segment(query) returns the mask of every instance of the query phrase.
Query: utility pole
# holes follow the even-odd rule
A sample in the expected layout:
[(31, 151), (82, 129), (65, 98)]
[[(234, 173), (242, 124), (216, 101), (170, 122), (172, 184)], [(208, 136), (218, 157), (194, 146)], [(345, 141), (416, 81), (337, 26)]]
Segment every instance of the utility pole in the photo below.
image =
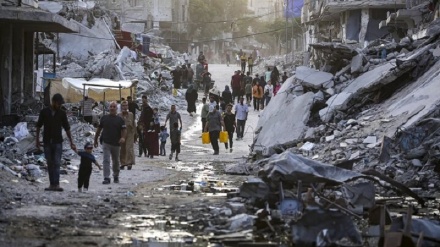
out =
[(288, 20), (287, 15), (286, 13), (285, 29), (285, 46), (286, 52), (285, 61), (287, 64), (287, 59), (288, 49), (287, 51), (288, 46), (287, 45), (288, 37), (287, 32), (288, 34), (288, 30), (287, 25), (288, 27)]

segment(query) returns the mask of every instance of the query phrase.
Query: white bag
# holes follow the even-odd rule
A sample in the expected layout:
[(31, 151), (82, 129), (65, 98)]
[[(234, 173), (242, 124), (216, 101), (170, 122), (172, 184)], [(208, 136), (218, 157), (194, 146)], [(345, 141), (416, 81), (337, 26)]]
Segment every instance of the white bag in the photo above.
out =
[(27, 128), (27, 122), (19, 122), (14, 128), (14, 133), (15, 137), (19, 140), (21, 140), (28, 136), (29, 134), (29, 132)]

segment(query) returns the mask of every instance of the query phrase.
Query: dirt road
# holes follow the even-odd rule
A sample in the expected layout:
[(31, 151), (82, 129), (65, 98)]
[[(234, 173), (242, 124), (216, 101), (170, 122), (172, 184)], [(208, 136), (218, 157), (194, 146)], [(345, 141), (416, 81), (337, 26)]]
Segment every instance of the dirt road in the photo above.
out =
[[(201, 124), (200, 113), (201, 103), (197, 107), (197, 116), (191, 117), (186, 111), (186, 105), (177, 107), (183, 118), (183, 135), (181, 161), (170, 161), (167, 157), (137, 158), (136, 164), (131, 171), (122, 170), (119, 184), (102, 185), (102, 171), (95, 170), (92, 175), (90, 189), (87, 193), (78, 193), (76, 187), (77, 174), (73, 173), (61, 176), (61, 184), (65, 192), (45, 192), (44, 188), (48, 186), (48, 176), (43, 177), (42, 183), (32, 183), (0, 172), (0, 188), (6, 197), (1, 199), (0, 226), (0, 246), (186, 246), (185, 242), (195, 244), (192, 246), (206, 246), (204, 229), (212, 223), (213, 208), (221, 208), (226, 198), (226, 192), (234, 191), (246, 178), (239, 176), (228, 176), (223, 173), (225, 165), (242, 161), (248, 154), (259, 112), (250, 111), (244, 140), (234, 141), (234, 148), (232, 153), (221, 144), (220, 155), (214, 157), (211, 145), (201, 145)], [(218, 89), (223, 90), (225, 85), (229, 85), (231, 74), (239, 68), (234, 65), (229, 66), (212, 64), (209, 68)], [(72, 162), (78, 162), (78, 157), (72, 157)], [(98, 153), (98, 158), (102, 163), (102, 155)], [(167, 153), (171, 148), (167, 142)]]

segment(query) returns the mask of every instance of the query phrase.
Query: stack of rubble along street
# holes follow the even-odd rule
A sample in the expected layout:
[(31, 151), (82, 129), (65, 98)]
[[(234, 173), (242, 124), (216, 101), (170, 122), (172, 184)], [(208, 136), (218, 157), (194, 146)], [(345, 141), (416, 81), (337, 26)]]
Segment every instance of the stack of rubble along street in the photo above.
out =
[[(321, 71), (302, 66), (296, 68), (295, 75), (289, 78), (261, 114), (252, 146), (251, 163), (227, 166), (226, 172), (230, 174), (250, 174), (255, 176), (241, 186), (239, 193), (228, 202), (246, 203), (249, 216), (232, 217), (243, 226), (241, 234), (232, 233), (218, 238), (244, 242), (249, 231), (254, 234), (253, 239), (272, 241), (285, 237), (298, 246), (361, 246), (367, 242), (372, 246), (428, 246), (440, 246), (440, 208), (439, 149), (440, 114), (437, 84), (440, 80), (440, 20), (429, 24), (426, 30), (426, 37), (416, 40), (404, 38), (398, 43), (385, 40), (377, 40), (364, 49), (355, 49), (349, 45), (330, 43), (320, 43), (311, 45), (321, 58), (320, 64), (326, 64)], [(412, 245), (404, 245), (405, 241), (409, 241)]]
[[(108, 50), (87, 58), (88, 62), (81, 61), (73, 57), (69, 59), (69, 63), (63, 63), (57, 67), (58, 76), (67, 77), (84, 77), (88, 79), (97, 78), (118, 79), (122, 77), (127, 80), (137, 80), (136, 97), (139, 103), (141, 95), (147, 95), (151, 106), (158, 108), (161, 120), (163, 122), (169, 107), (173, 104), (185, 107), (186, 103), (183, 96), (183, 92), (179, 91), (177, 96), (171, 95), (172, 81), (170, 74), (171, 67), (162, 63), (156, 58), (145, 58), (141, 63), (126, 55), (132, 53), (125, 46), (120, 52)], [(0, 135), (0, 172), (6, 172), (18, 177), (34, 182), (44, 182), (47, 178), (47, 165), (42, 150), (35, 150), (35, 133), (25, 121), (13, 126), (3, 126)], [(68, 116), (74, 142), (79, 149), (87, 142), (93, 142), (96, 128), (80, 120), (75, 113)], [(61, 175), (78, 171), (77, 162), (71, 161), (78, 158), (71, 149), (64, 149)], [(76, 103), (67, 103), (63, 106), (70, 112), (76, 112), (81, 103)], [(101, 106), (94, 108), (95, 123), (103, 114)], [(183, 59), (176, 52), (176, 58), (172, 63), (183, 63)], [(101, 153), (101, 146), (94, 150), (98, 160)], [(162, 74), (162, 79), (160, 83), (154, 72)], [(27, 118), (33, 117), (35, 123), (39, 114), (35, 113)], [(68, 147), (67, 137), (63, 147)], [(78, 64), (85, 64), (84, 68)]]

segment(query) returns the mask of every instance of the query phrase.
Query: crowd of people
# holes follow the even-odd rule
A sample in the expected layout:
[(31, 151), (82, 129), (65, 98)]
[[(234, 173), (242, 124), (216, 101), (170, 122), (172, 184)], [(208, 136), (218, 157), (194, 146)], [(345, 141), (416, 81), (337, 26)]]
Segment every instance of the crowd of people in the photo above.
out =
[[(50, 185), (44, 190), (49, 191), (63, 191), (59, 182), (63, 140), (62, 135), (63, 128), (70, 142), (70, 146), (81, 158), (78, 175), (78, 191), (87, 191), (92, 170), (92, 164), (103, 170), (103, 184), (110, 184), (112, 175), (114, 183), (119, 183), (119, 177), (120, 171), (126, 169), (131, 170), (135, 162), (135, 143), (138, 142), (139, 148), (139, 158), (143, 154), (147, 157), (152, 158), (159, 155), (166, 156), (165, 145), (169, 136), (171, 143), (171, 152), (169, 159), (171, 160), (176, 153), (175, 160), (179, 160), (182, 121), (180, 115), (176, 110), (176, 106), (172, 105), (163, 126), (160, 122), (157, 108), (152, 108), (149, 104), (146, 96), (142, 96), (142, 103), (141, 107), (129, 97), (119, 103), (115, 101), (109, 102), (108, 113), (100, 118), (93, 143), (87, 142), (82, 150), (78, 150), (73, 141), (66, 113), (62, 108), (65, 100), (61, 94), (55, 94), (52, 98), (51, 105), (45, 108), (40, 112), (36, 132), (36, 149), (43, 147), (45, 157), (47, 162)], [(92, 109), (88, 104), (95, 105), (94, 101), (86, 96), (82, 103), (84, 117), (88, 117), (88, 111)], [(101, 144), (103, 155), (102, 166), (91, 152)], [(40, 140), (40, 128), (44, 128), (42, 144)], [(136, 110), (141, 112), (137, 120), (136, 116)], [(169, 122), (169, 135), (166, 126), (166, 122)], [(84, 118), (85, 122), (91, 122), (89, 118)], [(121, 107), (118, 113), (118, 106)]]
[[(102, 116), (99, 122), (93, 144), (87, 142), (82, 151), (78, 151), (72, 139), (66, 113), (61, 108), (64, 103), (63, 95), (55, 94), (52, 99), (51, 105), (41, 111), (38, 119), (36, 135), (36, 145), (39, 150), (41, 146), (39, 138), (40, 130), (44, 126), (43, 145), (45, 157), (47, 161), (50, 185), (46, 190), (51, 191), (63, 191), (59, 183), (63, 139), (61, 130), (64, 129), (70, 142), (70, 147), (81, 157), (81, 161), (78, 174), (78, 191), (88, 190), (92, 164), (103, 170), (103, 184), (109, 184), (113, 175), (113, 183), (119, 183), (119, 173), (126, 168), (130, 171), (135, 163), (135, 153), (134, 143), (138, 143), (139, 157), (166, 156), (165, 146), (169, 137), (171, 142), (171, 149), (169, 159), (179, 161), (179, 157), (181, 141), (182, 119), (174, 104), (172, 105), (163, 125), (161, 125), (157, 108), (153, 108), (149, 105), (146, 95), (142, 96), (141, 108), (130, 96), (118, 102), (114, 101), (107, 104), (108, 114)], [(202, 72), (198, 75), (202, 78), (204, 95), (201, 112), (202, 131), (209, 133), (210, 141), (215, 155), (219, 155), (219, 138), (221, 130), (228, 133), (228, 140), (224, 141), (226, 149), (233, 151), (233, 137), (235, 132), (237, 141), (243, 140), (249, 109), (253, 104), (254, 111), (263, 110), (277, 94), (282, 84), (287, 78), (286, 72), (281, 76), (276, 66), (267, 68), (266, 72), (262, 75), (256, 74), (252, 77), (252, 54), (248, 58), (244, 52), (240, 56), (247, 59), (241, 59), (241, 70), (235, 71), (231, 78), (230, 85), (225, 86), (225, 90), (220, 93), (210, 93), (211, 76), (204, 55), (200, 53), (198, 61), (203, 67)], [(193, 80), (194, 75), (189, 63), (173, 71), (174, 83), (174, 88), (180, 88), (182, 82), (187, 89), (185, 95), (188, 113), (192, 116), (196, 111), (196, 104), (198, 97), (198, 89)], [(99, 104), (86, 95), (80, 104), (84, 120), (89, 123), (93, 123), (93, 108)], [(100, 145), (102, 146), (103, 156), (102, 167), (91, 152)], [(136, 111), (140, 111), (140, 116), (136, 120)], [(246, 61), (249, 67), (246, 72)]]

